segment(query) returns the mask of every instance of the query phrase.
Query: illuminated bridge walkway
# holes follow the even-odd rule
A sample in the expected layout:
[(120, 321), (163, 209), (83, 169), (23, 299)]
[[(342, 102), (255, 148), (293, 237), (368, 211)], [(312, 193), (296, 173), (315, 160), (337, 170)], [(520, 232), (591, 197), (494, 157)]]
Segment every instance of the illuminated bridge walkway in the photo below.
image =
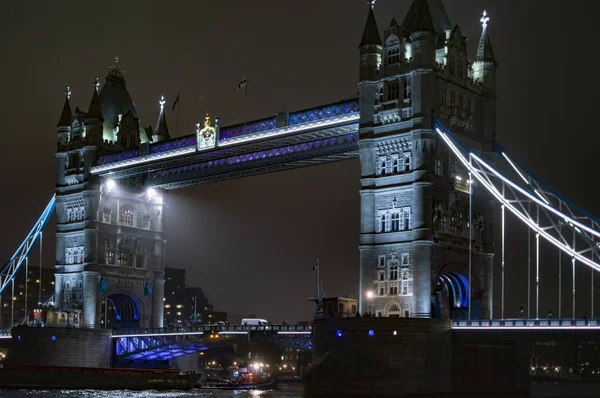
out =
[(166, 360), (184, 355), (191, 354), (212, 348), (234, 344), (249, 340), (283, 346), (306, 351), (311, 351), (311, 326), (295, 325), (267, 325), (263, 326), (247, 325), (224, 325), (222, 326), (208, 326), (186, 327), (151, 329), (113, 329), (112, 334), (116, 357), (121, 360), (137, 362)]

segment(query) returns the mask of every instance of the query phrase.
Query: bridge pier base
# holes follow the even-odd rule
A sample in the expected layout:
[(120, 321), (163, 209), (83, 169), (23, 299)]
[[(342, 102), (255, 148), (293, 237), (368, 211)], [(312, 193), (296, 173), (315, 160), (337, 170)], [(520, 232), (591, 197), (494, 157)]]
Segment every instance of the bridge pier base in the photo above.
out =
[(528, 363), (523, 363), (516, 344), (488, 344), (484, 346), (454, 339), (449, 320), (402, 318), (348, 318), (340, 319), (316, 320), (313, 325), (312, 345), (313, 353), (313, 365), (305, 377), (305, 397), (371, 397), (456, 396), (475, 395), (479, 397), (504, 395), (509, 396), (529, 396)]

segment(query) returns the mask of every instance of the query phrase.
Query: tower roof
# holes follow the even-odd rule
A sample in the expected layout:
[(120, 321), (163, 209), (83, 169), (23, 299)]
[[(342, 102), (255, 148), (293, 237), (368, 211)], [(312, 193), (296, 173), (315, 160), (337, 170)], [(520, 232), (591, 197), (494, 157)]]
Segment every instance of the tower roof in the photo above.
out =
[(130, 110), (135, 118), (139, 118), (135, 106), (127, 89), (123, 73), (118, 66), (118, 56), (115, 64), (110, 69), (104, 85), (99, 94), (99, 98), (102, 118), (114, 128), (118, 122), (118, 114), (124, 115)]
[(491, 62), (496, 63), (496, 61), (489, 36), (488, 29), (488, 25), (489, 19), (487, 11), (483, 11), (483, 16), (481, 20), (483, 29), (482, 30), (482, 34), (479, 43), (476, 56), (476, 60), (479, 61)]
[(57, 127), (66, 126), (70, 126), (72, 121), (72, 113), (69, 100), (71, 92), (69, 87), (66, 88), (65, 97), (65, 101), (59, 121), (57, 125)]
[(164, 96), (161, 96), (160, 105), (160, 111), (155, 130), (154, 129), (153, 135), (161, 137), (170, 138), (166, 119), (166, 114), (164, 108), (165, 103)]
[(367, 45), (382, 45), (382, 41), (380, 35), (379, 30), (374, 14), (372, 5), (370, 3), (369, 7), (369, 11), (364, 30), (360, 46)]
[(405, 32), (409, 34), (420, 31), (436, 32), (436, 30), (431, 12), (428, 4), (428, 0), (414, 0), (406, 16), (402, 26)]
[(97, 76), (94, 82), (94, 87), (93, 94), (88, 110), (87, 114), (87, 118), (92, 119), (102, 119), (101, 105), (98, 93), (99, 83)]

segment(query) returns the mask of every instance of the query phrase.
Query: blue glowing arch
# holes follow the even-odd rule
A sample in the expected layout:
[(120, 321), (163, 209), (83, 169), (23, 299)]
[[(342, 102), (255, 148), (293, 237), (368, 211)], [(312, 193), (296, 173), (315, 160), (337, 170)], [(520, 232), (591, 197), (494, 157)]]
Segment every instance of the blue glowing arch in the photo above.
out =
[(450, 309), (464, 309), (468, 308), (469, 302), (469, 292), (468, 281), (463, 275), (452, 272), (446, 272), (439, 275), (438, 286), (444, 286), (448, 289), (449, 297), (449, 305)]

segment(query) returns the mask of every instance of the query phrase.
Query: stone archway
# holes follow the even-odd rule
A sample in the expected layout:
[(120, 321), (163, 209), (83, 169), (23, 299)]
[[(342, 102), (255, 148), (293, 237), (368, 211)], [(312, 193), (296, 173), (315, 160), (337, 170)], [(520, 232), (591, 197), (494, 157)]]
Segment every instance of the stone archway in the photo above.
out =
[(468, 268), (461, 264), (457, 263), (450, 263), (443, 266), (437, 277), (435, 290), (436, 294), (434, 303), (434, 307), (439, 307), (434, 310), (437, 315), (433, 315), (445, 319), (466, 319), (469, 309), (469, 305), (473, 305), (472, 287), (478, 285), (477, 280), (477, 276), (473, 273), (471, 282), (472, 286), (469, 286), (468, 272)]
[(398, 318), (402, 317), (402, 306), (396, 301), (391, 301), (386, 306), (384, 315), (387, 317)]
[(111, 289), (103, 294), (98, 304), (98, 324), (102, 325), (106, 321), (109, 328), (133, 328), (148, 327), (149, 314), (146, 302), (143, 297), (135, 291), (122, 289)]

